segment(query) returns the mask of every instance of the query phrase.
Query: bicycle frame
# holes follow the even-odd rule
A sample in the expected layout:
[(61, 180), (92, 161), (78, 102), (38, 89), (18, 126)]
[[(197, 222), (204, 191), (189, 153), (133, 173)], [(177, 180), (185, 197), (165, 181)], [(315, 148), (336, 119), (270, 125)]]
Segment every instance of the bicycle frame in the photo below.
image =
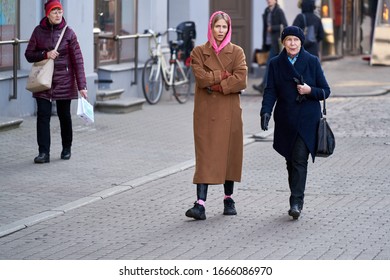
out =
[(153, 47), (149, 45), (151, 56), (145, 63), (142, 73), (142, 82), (143, 92), (146, 99), (150, 104), (156, 104), (160, 99), (162, 92), (162, 85), (165, 84), (166, 91), (172, 88), (173, 92), (173, 95), (178, 102), (182, 104), (186, 102), (190, 96), (191, 84), (191, 69), (185, 66), (183, 61), (180, 61), (177, 56), (177, 53), (183, 41), (169, 41), (170, 56), (168, 60), (168, 52), (163, 51), (162, 45), (161, 43), (162, 39), (161, 37), (171, 31), (176, 31), (176, 29), (170, 28), (163, 33), (156, 33), (152, 30), (144, 31), (151, 34), (154, 40), (154, 45)]
[(183, 81), (177, 82), (176, 81), (175, 85), (179, 85), (184, 84), (188, 82), (185, 72), (182, 66), (180, 61), (177, 61), (177, 56), (176, 51), (171, 52), (170, 60), (169, 64), (168, 64), (161, 47), (162, 36), (166, 34), (171, 31), (177, 31), (173, 28), (169, 28), (168, 30), (161, 34), (156, 34), (150, 30), (148, 31), (153, 35), (156, 47), (152, 52), (152, 57), (157, 57), (157, 69), (154, 69), (154, 71), (158, 71), (156, 77), (157, 80), (162, 71), (164, 81), (166, 85), (171, 86), (174, 84), (174, 67), (176, 60), (181, 75), (185, 78)]

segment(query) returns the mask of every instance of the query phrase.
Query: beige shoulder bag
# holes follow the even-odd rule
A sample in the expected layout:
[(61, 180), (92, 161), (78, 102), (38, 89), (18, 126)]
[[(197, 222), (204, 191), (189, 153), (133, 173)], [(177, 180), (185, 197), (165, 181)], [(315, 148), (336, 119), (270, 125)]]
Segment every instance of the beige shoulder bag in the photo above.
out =
[[(54, 59), (45, 59), (34, 63), (30, 72), (27, 83), (26, 89), (33, 93), (43, 91), (51, 88), (54, 69)], [(54, 50), (57, 50), (65, 32), (67, 26), (65, 26), (62, 31), (59, 39), (56, 45)]]

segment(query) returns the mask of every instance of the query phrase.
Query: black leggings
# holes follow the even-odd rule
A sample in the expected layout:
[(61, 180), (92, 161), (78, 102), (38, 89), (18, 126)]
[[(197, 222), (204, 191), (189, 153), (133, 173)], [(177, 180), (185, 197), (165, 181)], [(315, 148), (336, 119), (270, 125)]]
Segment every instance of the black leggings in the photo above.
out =
[[(208, 184), (197, 184), (197, 199), (200, 200), (206, 201), (207, 197), (208, 188)], [(224, 184), (224, 193), (225, 195), (230, 196), (233, 194), (234, 185), (234, 181), (230, 181), (226, 180)]]

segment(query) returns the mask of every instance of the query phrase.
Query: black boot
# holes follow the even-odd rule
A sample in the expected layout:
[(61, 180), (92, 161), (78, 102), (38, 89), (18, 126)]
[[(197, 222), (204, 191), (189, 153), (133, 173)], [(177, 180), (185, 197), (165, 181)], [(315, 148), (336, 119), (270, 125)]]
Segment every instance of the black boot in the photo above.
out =
[(39, 153), (39, 155), (38, 156), (34, 158), (34, 163), (46, 163), (50, 162), (50, 155), (46, 153)]
[(289, 215), (293, 217), (293, 219), (298, 219), (301, 213), (301, 209), (300, 211), (298, 204), (294, 204), (294, 206), (293, 204), (288, 212)]
[[(193, 218), (197, 220), (205, 220), (206, 218), (205, 212), (205, 208), (202, 204), (201, 206), (197, 201), (194, 203), (194, 207), (193, 207), (186, 211), (185, 215), (188, 217)], [(197, 200), (201, 200), (206, 201), (207, 198), (208, 184), (197, 184)]]
[(71, 156), (71, 148), (63, 148), (62, 152), (61, 153), (61, 159), (65, 160), (69, 160)]

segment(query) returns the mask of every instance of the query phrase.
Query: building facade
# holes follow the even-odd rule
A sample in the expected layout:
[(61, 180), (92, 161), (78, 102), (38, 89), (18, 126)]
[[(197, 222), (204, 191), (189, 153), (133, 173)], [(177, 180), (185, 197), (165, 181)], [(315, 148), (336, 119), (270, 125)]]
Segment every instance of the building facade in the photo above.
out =
[[(216, 10), (225, 10), (233, 19), (233, 32), (232, 41), (242, 46), (247, 56), (247, 63), (251, 66), (254, 49), (262, 46), (262, 15), (266, 5), (266, 0), (104, 0), (61, 0), (64, 10), (64, 16), (70, 26), (75, 30), (83, 52), (90, 102), (95, 105), (98, 90), (106, 88), (113, 89), (122, 88), (125, 96), (132, 98), (143, 98), (140, 75), (143, 63), (149, 56), (150, 39), (141, 36), (147, 28), (163, 33), (168, 27), (175, 27), (183, 21), (195, 21), (197, 32), (196, 44), (201, 44), (207, 41), (207, 26), (210, 14)], [(24, 55), (28, 40), (34, 28), (44, 15), (43, 7), (46, 0), (1, 0), (0, 5), (0, 117), (21, 117), (35, 115), (35, 101), (25, 87), (31, 65), (25, 60)], [(383, 8), (390, 0), (317, 0), (318, 14), (322, 17), (327, 33), (327, 39), (323, 42), (322, 57), (340, 57), (347, 54), (361, 54), (370, 53), (373, 31), (371, 27), (372, 17), (379, 9), (374, 12), (373, 3)], [(288, 23), (291, 24), (296, 15), (300, 12), (298, 0), (278, 0), (279, 5), (285, 10)], [(176, 34), (169, 34), (164, 43), (176, 38)], [(73, 104), (72, 111), (77, 106)]]

